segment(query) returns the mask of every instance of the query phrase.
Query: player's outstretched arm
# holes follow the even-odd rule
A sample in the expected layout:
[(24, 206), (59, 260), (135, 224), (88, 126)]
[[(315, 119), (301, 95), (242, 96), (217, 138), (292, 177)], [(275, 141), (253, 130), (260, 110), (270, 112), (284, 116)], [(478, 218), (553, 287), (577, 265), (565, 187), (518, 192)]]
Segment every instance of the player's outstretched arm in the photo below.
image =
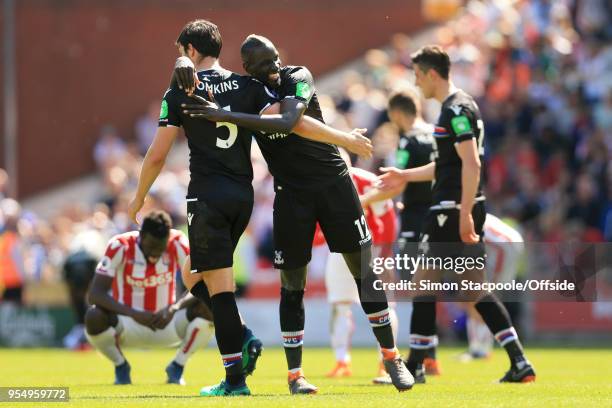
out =
[(233, 123), (239, 126), (258, 131), (280, 133), (288, 133), (293, 132), (302, 137), (315, 141), (338, 145), (360, 156), (367, 158), (371, 157), (373, 148), (370, 140), (363, 135), (367, 129), (355, 129), (349, 133), (335, 129), (313, 118), (302, 115), (307, 106), (301, 101), (294, 99), (285, 99), (280, 105), (280, 114), (278, 102), (263, 111), (263, 115), (258, 115), (236, 112), (232, 112), (219, 109), (211, 93), (209, 93), (209, 101), (197, 95), (191, 95), (199, 104), (186, 104), (182, 105), (183, 112), (194, 118), (201, 118), (217, 122), (223, 121)]
[(134, 223), (138, 224), (137, 214), (144, 204), (145, 198), (151, 186), (158, 176), (165, 163), (168, 154), (179, 132), (179, 128), (171, 126), (167, 127), (158, 127), (156, 135), (145, 156), (139, 177), (137, 189), (134, 197), (130, 202), (128, 206), (128, 216)]
[(352, 153), (356, 154), (366, 159), (371, 158), (373, 149), (371, 140), (363, 135), (368, 129), (353, 129), (350, 133), (341, 131), (327, 125), (315, 119), (308, 116), (302, 116), (292, 131), (302, 137), (312, 140), (325, 143), (332, 144), (343, 147)]
[(364, 208), (374, 203), (386, 200), (398, 196), (404, 190), (404, 186), (400, 186), (392, 189), (386, 190), (381, 189), (377, 188), (373, 188), (369, 190), (359, 197), (361, 203)]
[(213, 94), (209, 90), (208, 95), (209, 101), (198, 95), (190, 95), (194, 100), (194, 104), (182, 104), (181, 108), (183, 112), (193, 118), (198, 118), (205, 119), (216, 122), (229, 122), (248, 129), (270, 133), (290, 133), (304, 113), (306, 109), (306, 105), (301, 101), (293, 99), (287, 99), (283, 100), (280, 106), (280, 113), (278, 113), (277, 103), (273, 105), (274, 109), (269, 108), (265, 111), (266, 115), (261, 115), (238, 112), (233, 112), (220, 109), (214, 98)]
[(156, 329), (154, 325), (154, 314), (146, 311), (138, 311), (117, 301), (109, 294), (112, 284), (114, 278), (97, 273), (95, 273), (88, 294), (88, 298), (89, 303), (112, 313), (120, 315), (125, 315), (131, 317), (136, 321), (154, 330)]
[(381, 167), (380, 170), (383, 174), (378, 177), (378, 181), (377, 188), (384, 190), (392, 190), (400, 188), (403, 189), (406, 183), (411, 182), (417, 182), (430, 181), (434, 179), (435, 171), (435, 162), (431, 162), (426, 165), (409, 169), (400, 170), (394, 167)]

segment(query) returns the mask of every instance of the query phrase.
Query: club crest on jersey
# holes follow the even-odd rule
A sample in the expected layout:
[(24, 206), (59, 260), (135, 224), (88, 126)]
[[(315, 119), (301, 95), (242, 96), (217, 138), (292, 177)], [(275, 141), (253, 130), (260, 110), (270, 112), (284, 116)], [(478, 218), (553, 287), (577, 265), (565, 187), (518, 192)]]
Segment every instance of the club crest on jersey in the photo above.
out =
[(441, 227), (444, 226), (444, 225), (448, 218), (448, 216), (444, 214), (439, 214), (437, 217), (437, 221), (439, 226)]
[(192, 213), (188, 213), (187, 216), (188, 225), (191, 226), (192, 221), (194, 214)]
[(458, 105), (452, 105), (448, 108), (451, 109), (454, 113), (455, 115), (459, 115), (461, 113), (462, 107)]
[(284, 264), (284, 260), (282, 255), (282, 251), (278, 251), (277, 250), (273, 251), (275, 252), (274, 264), (276, 265), (280, 265)]

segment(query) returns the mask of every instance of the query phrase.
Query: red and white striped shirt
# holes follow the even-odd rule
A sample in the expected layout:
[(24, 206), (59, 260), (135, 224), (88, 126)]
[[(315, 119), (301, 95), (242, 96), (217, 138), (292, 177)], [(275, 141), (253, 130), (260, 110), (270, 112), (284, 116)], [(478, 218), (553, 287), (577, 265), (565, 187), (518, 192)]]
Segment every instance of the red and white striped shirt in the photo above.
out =
[(112, 295), (118, 302), (135, 309), (155, 312), (176, 302), (175, 285), (176, 272), (181, 269), (189, 253), (188, 240), (182, 232), (171, 229), (167, 247), (157, 263), (152, 264), (147, 261), (138, 244), (139, 231), (128, 232), (114, 236), (108, 243), (105, 254), (97, 266), (95, 272), (113, 278)]
[[(394, 243), (397, 235), (397, 220), (392, 199), (388, 199), (370, 204), (365, 210), (368, 226), (372, 234), (372, 241), (374, 245)], [(375, 174), (360, 168), (352, 167), (350, 173), (359, 195), (363, 195), (373, 188), (377, 180), (377, 176)]]

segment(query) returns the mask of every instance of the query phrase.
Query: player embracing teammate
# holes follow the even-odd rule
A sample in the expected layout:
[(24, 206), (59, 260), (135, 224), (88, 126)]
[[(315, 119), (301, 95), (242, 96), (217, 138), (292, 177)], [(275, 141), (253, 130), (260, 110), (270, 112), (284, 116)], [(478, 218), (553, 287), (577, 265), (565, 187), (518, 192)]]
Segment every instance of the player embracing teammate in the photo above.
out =
[(275, 181), (274, 223), (275, 266), (281, 272), (281, 297), (279, 309), (281, 329), (288, 367), (288, 381), (291, 394), (307, 394), (317, 392), (317, 387), (307, 382), (302, 369), (302, 351), (305, 317), (303, 298), (315, 230), (318, 222), (332, 252), (342, 253), (359, 293), (362, 308), (367, 315), (381, 350), (385, 367), (397, 389), (401, 391), (411, 388), (415, 381), (404, 365), (396, 347), (390, 323), (388, 303), (384, 292), (367, 291), (375, 278), (371, 270), (371, 237), (359, 198), (349, 175), (348, 168), (335, 146), (300, 138), (292, 132), (297, 120), (308, 117), (323, 122), (312, 76), (307, 68), (302, 66), (282, 66), (276, 49), (269, 39), (252, 34), (242, 43), (241, 54), (244, 68), (250, 75), (270, 88), (281, 102), (279, 115), (265, 116), (225, 111), (215, 104), (202, 100), (202, 105), (190, 105), (185, 108), (191, 117), (208, 119), (221, 123), (227, 122), (266, 133), (256, 133), (256, 139)]
[[(142, 208), (146, 195), (162, 168), (180, 127), (184, 128), (190, 151), (190, 179), (187, 201), (189, 238), (192, 258), (184, 265), (191, 265), (190, 275), (185, 280), (192, 294), (211, 307), (215, 328), (215, 333), (226, 374), (223, 382), (200, 390), (201, 396), (230, 396), (251, 394), (244, 377), (254, 369), (254, 361), (261, 351), (261, 345), (241, 321), (235, 300), (232, 264), (233, 254), (240, 236), (248, 223), (253, 205), (252, 170), (250, 159), (251, 132), (240, 124), (228, 120), (215, 122), (198, 118), (188, 112), (188, 105), (193, 102), (189, 94), (204, 96), (219, 102), (223, 112), (234, 110), (251, 114), (265, 112), (278, 112), (277, 96), (264, 86), (264, 82), (279, 80), (279, 72), (270, 72), (260, 63), (259, 68), (266, 71), (265, 81), (239, 75), (223, 69), (218, 63), (221, 47), (221, 37), (217, 26), (205, 20), (196, 20), (187, 24), (181, 32), (176, 44), (180, 54), (178, 64), (187, 62), (189, 66), (197, 72), (197, 85), (192, 87), (180, 86), (180, 74), (163, 96), (158, 131), (143, 163), (135, 196), (129, 204), (128, 212), (131, 219), (137, 222), (137, 213)], [(302, 115), (303, 111), (289, 116), (291, 123), (287, 129), (287, 115), (282, 116), (283, 126), (275, 125), (275, 131), (294, 129), (297, 133), (310, 135), (313, 139), (340, 144), (357, 153), (371, 151), (371, 143), (358, 132), (344, 133), (327, 127), (321, 121)], [(387, 347), (394, 353), (389, 363), (393, 367), (398, 388), (407, 389), (412, 386), (413, 378), (402, 364), (392, 341)], [(292, 322), (299, 322), (301, 299), (290, 295), (289, 306), (280, 309), (287, 310)], [(293, 393), (303, 392), (305, 385), (309, 386), (298, 367), (290, 384)], [(294, 97), (298, 100), (312, 97), (313, 90), (306, 85), (295, 84)], [(287, 342), (297, 346), (299, 334), (286, 334)], [(328, 144), (316, 143), (313, 150), (329, 150)], [(382, 319), (385, 305), (377, 304)], [(370, 238), (362, 236), (357, 249)], [(292, 274), (292, 280), (306, 278)], [(245, 364), (244, 357), (251, 359), (251, 364)], [(333, 168), (338, 166), (332, 161), (328, 165)]]

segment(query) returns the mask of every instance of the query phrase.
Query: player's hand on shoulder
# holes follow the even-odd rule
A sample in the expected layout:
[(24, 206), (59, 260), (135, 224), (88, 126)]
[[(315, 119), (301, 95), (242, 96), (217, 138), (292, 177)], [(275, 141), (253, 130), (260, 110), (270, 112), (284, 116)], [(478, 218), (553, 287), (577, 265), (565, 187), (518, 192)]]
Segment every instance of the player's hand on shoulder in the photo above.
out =
[(192, 61), (187, 57), (178, 57), (175, 63), (172, 80), (179, 88), (183, 90), (188, 94), (192, 94), (195, 90), (199, 82), (195, 71), (195, 67)]
[(181, 108), (185, 114), (192, 118), (200, 118), (209, 120), (214, 122), (227, 121), (229, 113), (219, 107), (213, 95), (209, 90), (208, 95), (208, 99), (194, 94), (189, 96), (194, 100), (194, 104), (182, 104)]
[(408, 181), (403, 171), (395, 167), (381, 167), (380, 170), (382, 174), (379, 176), (375, 186), (376, 187), (382, 190), (391, 190), (403, 187)]
[(370, 139), (364, 135), (368, 129), (355, 128), (349, 133), (351, 137), (346, 147), (350, 152), (356, 154), (364, 159), (368, 159), (372, 157), (373, 147), (372, 143)]
[(155, 314), (147, 311), (134, 311), (131, 317), (138, 323), (147, 327), (154, 331), (157, 329), (155, 322)]

